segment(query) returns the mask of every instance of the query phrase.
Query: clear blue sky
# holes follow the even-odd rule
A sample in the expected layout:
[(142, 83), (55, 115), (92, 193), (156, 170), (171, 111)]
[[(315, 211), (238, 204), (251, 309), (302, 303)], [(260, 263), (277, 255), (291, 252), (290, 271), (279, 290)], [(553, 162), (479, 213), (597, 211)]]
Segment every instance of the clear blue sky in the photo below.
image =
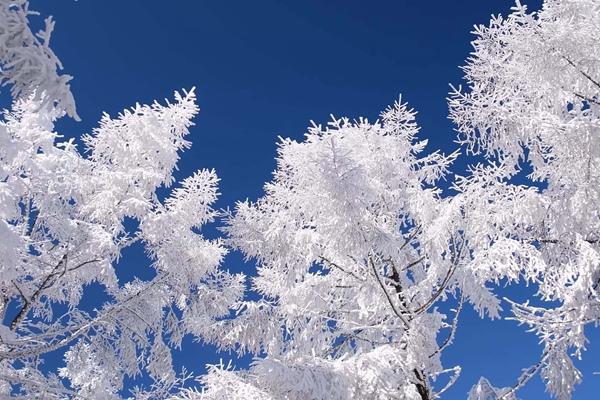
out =
[[(57, 20), (52, 46), (65, 65), (65, 71), (75, 77), (72, 85), (82, 122), (64, 121), (58, 126), (65, 135), (77, 136), (92, 129), (103, 111), (113, 115), (128, 105), (171, 97), (174, 89), (196, 87), (201, 111), (192, 130), (193, 147), (183, 155), (178, 176), (183, 177), (200, 168), (215, 168), (222, 181), (218, 207), (232, 206), (236, 200), (257, 198), (274, 168), (277, 135), (301, 138), (310, 120), (325, 122), (330, 115), (355, 117), (365, 116), (373, 119), (400, 94), (420, 113), (421, 137), (429, 139), (429, 149), (454, 150), (455, 133), (447, 115), (448, 83), (461, 83), (461, 66), (470, 51), (471, 29), (474, 23), (487, 23), (491, 13), (507, 13), (512, 3), (498, 0), (422, 1), (176, 1), (90, 0), (33, 2), (31, 7)], [(445, 399), (461, 399), (482, 374), (498, 386), (513, 384), (522, 369), (535, 362), (540, 352), (535, 338), (510, 321), (481, 321), (469, 307), (463, 315), (456, 341), (444, 357), (446, 366), (463, 365), (462, 377)], [(176, 364), (202, 372), (204, 364), (228, 357), (188, 340), (184, 352), (176, 352)], [(587, 373), (584, 383), (577, 388), (575, 399), (594, 399), (600, 388), (600, 377), (590, 374), (600, 353), (600, 344), (595, 340), (581, 365)], [(127, 264), (120, 265), (122, 276), (144, 273), (145, 259), (134, 250)], [(519, 396), (524, 399), (548, 399), (538, 377)], [(225, 268), (252, 273), (252, 265), (244, 265), (236, 253), (227, 258)], [(519, 288), (513, 293), (524, 296), (529, 291)], [(528, 4), (539, 8), (540, 0)]]

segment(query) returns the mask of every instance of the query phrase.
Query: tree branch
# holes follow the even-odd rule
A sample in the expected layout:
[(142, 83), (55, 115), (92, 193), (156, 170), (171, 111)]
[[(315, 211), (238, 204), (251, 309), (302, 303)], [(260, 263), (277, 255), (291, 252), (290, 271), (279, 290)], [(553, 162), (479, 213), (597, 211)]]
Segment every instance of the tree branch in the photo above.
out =
[(374, 274), (379, 285), (384, 293), (386, 298), (392, 309), (394, 313), (405, 325), (408, 330), (409, 324), (405, 317), (397, 310), (395, 305), (385, 287), (378, 274), (377, 269), (371, 257), (369, 257), (368, 261), (372, 268)]
[(59, 269), (63, 264), (66, 265), (67, 257), (67, 253), (65, 253), (61, 259), (52, 270), (52, 272), (43, 280), (41, 284), (35, 291), (29, 299), (27, 299), (22, 295), (25, 303), (18, 313), (15, 317), (10, 324), (10, 329), (14, 331), (18, 325), (26, 316), (33, 303), (37, 301), (43, 290), (51, 286), (52, 284), (48, 285), (51, 279), (56, 276)]

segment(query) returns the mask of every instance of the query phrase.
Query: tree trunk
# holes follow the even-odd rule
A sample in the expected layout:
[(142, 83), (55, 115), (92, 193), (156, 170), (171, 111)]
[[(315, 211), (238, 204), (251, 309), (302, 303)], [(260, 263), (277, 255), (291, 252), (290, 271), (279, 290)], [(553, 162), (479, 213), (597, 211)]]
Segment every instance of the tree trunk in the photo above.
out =
[[(420, 396), (422, 400), (431, 400), (431, 396), (426, 380), (424, 371), (420, 371), (416, 368), (413, 370), (417, 381), (415, 385)], [(399, 299), (402, 304), (405, 308), (408, 308), (405, 297), (402, 292), (402, 287), (399, 275), (395, 267), (392, 267), (390, 279), (394, 282), (394, 288)]]

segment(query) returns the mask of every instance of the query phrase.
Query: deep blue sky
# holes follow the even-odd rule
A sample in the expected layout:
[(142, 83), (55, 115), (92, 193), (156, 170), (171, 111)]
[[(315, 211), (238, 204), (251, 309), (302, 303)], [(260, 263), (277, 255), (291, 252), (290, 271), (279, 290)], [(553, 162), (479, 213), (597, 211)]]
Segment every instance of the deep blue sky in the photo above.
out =
[[(365, 116), (373, 119), (400, 94), (417, 110), (422, 137), (430, 140), (429, 149), (454, 150), (455, 133), (447, 115), (448, 83), (461, 83), (461, 66), (470, 51), (470, 31), (474, 23), (487, 23), (491, 13), (507, 13), (512, 3), (498, 0), (428, 1), (174, 1), (92, 0), (33, 2), (31, 7), (57, 20), (52, 47), (64, 63), (65, 72), (74, 76), (72, 87), (83, 122), (64, 121), (58, 126), (67, 136), (77, 136), (93, 128), (104, 110), (113, 116), (125, 106), (172, 96), (174, 89), (196, 87), (201, 111), (192, 130), (193, 147), (182, 156), (179, 176), (183, 177), (200, 168), (215, 168), (222, 181), (218, 207), (232, 206), (235, 201), (259, 196), (274, 167), (277, 135), (301, 138), (309, 121), (326, 122), (330, 115), (355, 117)], [(500, 386), (513, 384), (522, 369), (535, 362), (540, 353), (535, 337), (524, 334), (525, 329), (507, 321), (497, 322), (481, 321), (469, 307), (464, 312), (456, 341), (444, 357), (446, 366), (463, 365), (462, 377), (445, 398), (461, 399), (482, 374)], [(600, 376), (592, 376), (594, 360), (600, 355), (600, 345), (593, 343), (582, 364), (587, 372), (585, 383), (577, 388), (575, 399), (591, 399), (600, 388)], [(215, 362), (221, 357), (208, 348), (188, 342), (185, 352), (177, 354), (177, 363), (199, 371), (206, 362)], [(524, 399), (548, 399), (538, 378), (519, 394)], [(251, 273), (252, 267), (241, 263), (239, 254), (227, 258), (226, 267)], [(140, 258), (133, 256), (134, 263), (145, 263)], [(123, 265), (119, 267), (135, 269), (136, 265)], [(537, 2), (529, 2), (532, 8), (540, 7)]]

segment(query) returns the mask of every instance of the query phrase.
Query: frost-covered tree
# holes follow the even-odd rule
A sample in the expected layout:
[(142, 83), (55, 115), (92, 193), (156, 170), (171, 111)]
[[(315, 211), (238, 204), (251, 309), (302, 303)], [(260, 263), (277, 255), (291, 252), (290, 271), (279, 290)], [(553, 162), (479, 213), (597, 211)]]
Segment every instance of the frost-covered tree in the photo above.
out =
[[(489, 26), (476, 26), (473, 53), (464, 69), (468, 86), (468, 91), (456, 90), (450, 98), (451, 116), (458, 126), (463, 144), (472, 152), (483, 154), (490, 162), (489, 166), (476, 168), (472, 176), (458, 182), (464, 207), (469, 209), (472, 224), (485, 214), (489, 218), (477, 228), (481, 234), (474, 258), (480, 269), (487, 269), (499, 279), (524, 280), (537, 284), (537, 305), (513, 303), (514, 318), (536, 332), (545, 347), (541, 359), (520, 377), (512, 393), (538, 372), (544, 380), (550, 394), (561, 400), (570, 399), (575, 385), (583, 378), (571, 361), (571, 354), (579, 358), (587, 345), (583, 327), (600, 322), (600, 79), (600, 3), (593, 0), (546, 0), (541, 11), (531, 14), (518, 1), (508, 18), (493, 17)], [(525, 175), (527, 170), (529, 181), (528, 187), (507, 183), (512, 179), (528, 184), (517, 176)]]
[[(277, 399), (438, 399), (460, 374), (459, 366), (443, 369), (440, 354), (452, 341), (463, 300), (471, 302), (482, 312), (496, 313), (497, 305), (482, 281), (464, 266), (469, 260), (464, 234), (452, 228), (457, 211), (449, 199), (443, 199), (435, 185), (444, 175), (456, 154), (445, 156), (437, 152), (423, 155), (427, 141), (416, 141), (417, 126), (412, 111), (398, 101), (383, 113), (378, 122), (334, 120), (326, 127), (313, 125), (302, 142), (285, 139), (280, 142), (274, 179), (265, 186), (265, 195), (257, 201), (238, 203), (225, 228), (231, 244), (258, 263), (258, 274), (252, 280), (252, 288), (262, 296), (261, 300), (243, 302), (236, 318), (213, 325), (204, 333), (224, 349), (234, 349), (241, 353), (249, 352), (257, 356), (249, 371), (237, 371), (217, 366), (204, 378), (205, 392), (201, 398), (245, 398), (245, 393), (254, 393), (254, 398)], [(457, 299), (456, 308), (445, 314), (437, 306), (450, 297)]]
[[(0, 315), (5, 324), (0, 324), (0, 397), (22, 395), (28, 398), (119, 398), (125, 376), (134, 377), (144, 374), (153, 382), (150, 387), (138, 388), (135, 393), (138, 398), (163, 398), (186, 377), (175, 374), (171, 361), (171, 349), (180, 347), (184, 335), (197, 332), (196, 324), (229, 314), (229, 308), (243, 293), (242, 277), (218, 270), (226, 249), (220, 240), (207, 240), (198, 232), (202, 225), (213, 220), (215, 213), (211, 207), (217, 196), (218, 179), (213, 171), (202, 170), (176, 184), (173, 175), (180, 152), (191, 145), (185, 138), (197, 112), (194, 91), (175, 94), (175, 103), (139, 105), (124, 111), (115, 118), (105, 115), (91, 134), (83, 136), (84, 152), (79, 151), (73, 140), (65, 141), (54, 130), (54, 121), (66, 113), (75, 116), (66, 78), (56, 75), (57, 59), (47, 46), (51, 22), (40, 43), (28, 30), (26, 2), (2, 1), (0, 5), (0, 58), (3, 80), (11, 85), (16, 98), (11, 111), (5, 111), (0, 128)], [(127, 247), (143, 246), (152, 263), (153, 279), (119, 282), (115, 273), (115, 265)], [(81, 302), (90, 283), (104, 290), (104, 303), (84, 308)], [(44, 356), (53, 351), (63, 352), (66, 365), (56, 372), (44, 366)], [(165, 200), (157, 195), (157, 190), (175, 185)]]

